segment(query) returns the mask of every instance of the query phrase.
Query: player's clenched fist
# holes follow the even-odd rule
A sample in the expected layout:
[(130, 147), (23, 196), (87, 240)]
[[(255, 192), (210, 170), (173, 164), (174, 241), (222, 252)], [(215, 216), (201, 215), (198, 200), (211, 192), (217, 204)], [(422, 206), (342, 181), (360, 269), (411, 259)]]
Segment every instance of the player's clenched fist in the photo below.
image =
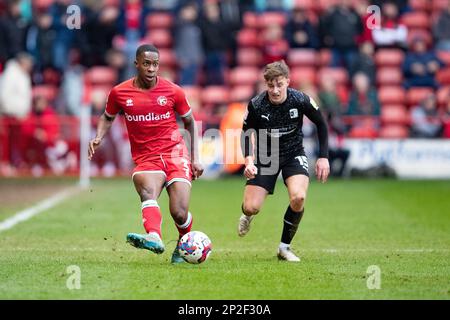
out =
[(202, 165), (198, 163), (194, 163), (192, 164), (193, 178), (195, 179), (199, 178), (203, 173), (204, 169)]
[(254, 164), (250, 164), (245, 167), (244, 174), (247, 179), (253, 179), (257, 173), (257, 168)]
[(101, 142), (101, 139), (99, 138), (95, 138), (89, 142), (88, 157), (89, 160), (91, 160), (94, 154), (96, 149), (98, 148)]

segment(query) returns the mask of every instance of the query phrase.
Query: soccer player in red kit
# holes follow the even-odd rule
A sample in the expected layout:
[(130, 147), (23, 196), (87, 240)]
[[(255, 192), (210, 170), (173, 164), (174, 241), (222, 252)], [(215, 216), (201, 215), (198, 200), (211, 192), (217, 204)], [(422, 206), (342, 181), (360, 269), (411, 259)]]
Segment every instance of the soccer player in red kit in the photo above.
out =
[[(169, 196), (169, 209), (181, 237), (192, 229), (192, 215), (188, 210), (192, 179), (196, 179), (203, 173), (203, 169), (198, 160), (197, 137), (197, 130), (191, 109), (181, 88), (175, 84), (158, 76), (159, 60), (159, 51), (152, 45), (142, 45), (137, 49), (135, 64), (137, 71), (136, 76), (115, 86), (109, 94), (104, 114), (100, 118), (97, 129), (96, 137), (90, 141), (88, 157), (91, 159), (103, 138), (110, 128), (115, 117), (122, 110), (125, 117), (131, 148), (132, 157), (136, 165), (131, 178), (142, 203), (143, 224), (147, 234), (128, 233), (127, 242), (136, 247), (146, 249), (161, 255), (165, 250), (161, 235), (161, 226), (162, 218), (157, 199), (165, 186)], [(177, 125), (175, 113), (179, 114), (190, 137), (190, 151), (189, 153)], [(183, 262), (176, 247), (171, 258), (172, 263)]]

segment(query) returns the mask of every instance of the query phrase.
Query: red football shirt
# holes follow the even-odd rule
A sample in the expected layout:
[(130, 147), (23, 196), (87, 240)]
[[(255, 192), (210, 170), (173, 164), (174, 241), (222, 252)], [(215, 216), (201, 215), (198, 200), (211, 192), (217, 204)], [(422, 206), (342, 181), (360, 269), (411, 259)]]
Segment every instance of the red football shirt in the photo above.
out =
[(178, 150), (185, 150), (185, 145), (176, 121), (175, 111), (182, 117), (189, 116), (192, 112), (185, 95), (182, 89), (174, 83), (157, 76), (157, 84), (152, 88), (147, 90), (136, 88), (133, 84), (133, 78), (119, 84), (110, 91), (106, 105), (106, 113), (111, 116), (115, 115), (121, 110), (123, 110), (126, 122), (131, 147), (132, 157), (135, 163), (140, 163), (146, 160), (150, 160), (156, 156), (173, 154), (174, 148)]

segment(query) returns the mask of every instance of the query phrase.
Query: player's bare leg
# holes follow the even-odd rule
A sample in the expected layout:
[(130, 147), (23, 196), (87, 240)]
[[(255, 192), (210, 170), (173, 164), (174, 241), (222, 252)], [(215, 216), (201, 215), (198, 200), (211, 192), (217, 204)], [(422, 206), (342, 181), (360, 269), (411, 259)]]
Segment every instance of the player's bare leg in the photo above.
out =
[(286, 184), (288, 189), (289, 199), (289, 205), (285, 213), (283, 229), (281, 240), (278, 250), (278, 258), (282, 260), (297, 262), (301, 260), (294, 254), (290, 248), (290, 244), (295, 235), (304, 212), (304, 207), (309, 181), (308, 177), (304, 175), (295, 175), (286, 179)]
[(164, 253), (164, 245), (161, 239), (161, 227), (162, 217), (157, 200), (164, 186), (165, 180), (165, 175), (160, 172), (152, 172), (141, 172), (133, 175), (133, 180), (136, 190), (140, 197), (142, 205), (143, 224), (147, 234), (128, 233), (127, 238), (127, 242), (136, 247), (149, 250), (158, 254)]
[[(192, 225), (193, 220), (192, 215), (188, 210), (189, 206), (191, 190), (191, 186), (189, 183), (182, 181), (176, 181), (171, 184), (167, 187), (167, 191), (169, 196), (169, 204), (170, 212), (177, 228), (179, 233), (179, 239), (185, 234), (191, 231)], [(178, 245), (177, 245), (172, 255), (171, 262), (174, 263), (179, 263), (184, 262), (178, 251)]]
[(267, 196), (268, 192), (267, 190), (259, 186), (251, 185), (247, 185), (244, 190), (244, 197), (242, 207), (242, 214), (239, 220), (238, 231), (238, 235), (242, 237), (246, 235), (250, 229), (250, 224), (254, 217), (260, 210)]

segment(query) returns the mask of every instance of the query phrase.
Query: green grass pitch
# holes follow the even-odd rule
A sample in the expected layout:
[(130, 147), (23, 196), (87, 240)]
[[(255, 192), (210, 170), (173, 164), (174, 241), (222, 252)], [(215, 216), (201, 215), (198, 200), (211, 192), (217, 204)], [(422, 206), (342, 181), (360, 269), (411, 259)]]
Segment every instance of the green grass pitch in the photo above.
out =
[[(168, 211), (167, 195), (164, 191), (159, 201), (163, 214), (163, 237), (166, 244), (166, 253), (158, 255), (131, 247), (124, 241), (127, 232), (142, 232), (140, 202), (130, 179), (94, 180), (91, 189), (78, 194), (53, 208), (0, 234), (0, 299), (450, 299), (450, 181), (342, 180), (332, 180), (325, 184), (311, 183), (307, 198), (305, 214), (292, 247), (301, 257), (302, 261), (296, 264), (277, 261), (276, 251), (280, 238), (283, 214), (288, 203), (286, 190), (280, 180), (274, 194), (268, 198), (263, 209), (253, 222), (251, 232), (244, 239), (236, 236), (244, 181), (241, 177), (214, 181), (199, 180), (194, 183), (190, 208), (194, 216), (194, 230), (202, 231), (209, 235), (213, 244), (213, 251), (208, 261), (200, 265), (171, 265), (169, 261), (177, 236), (176, 229)], [(79, 266), (81, 273), (81, 289), (68, 290), (66, 284), (70, 276), (66, 269), (72, 265)], [(380, 289), (369, 289), (367, 284), (373, 275), (367, 269), (374, 265), (380, 269)]]

